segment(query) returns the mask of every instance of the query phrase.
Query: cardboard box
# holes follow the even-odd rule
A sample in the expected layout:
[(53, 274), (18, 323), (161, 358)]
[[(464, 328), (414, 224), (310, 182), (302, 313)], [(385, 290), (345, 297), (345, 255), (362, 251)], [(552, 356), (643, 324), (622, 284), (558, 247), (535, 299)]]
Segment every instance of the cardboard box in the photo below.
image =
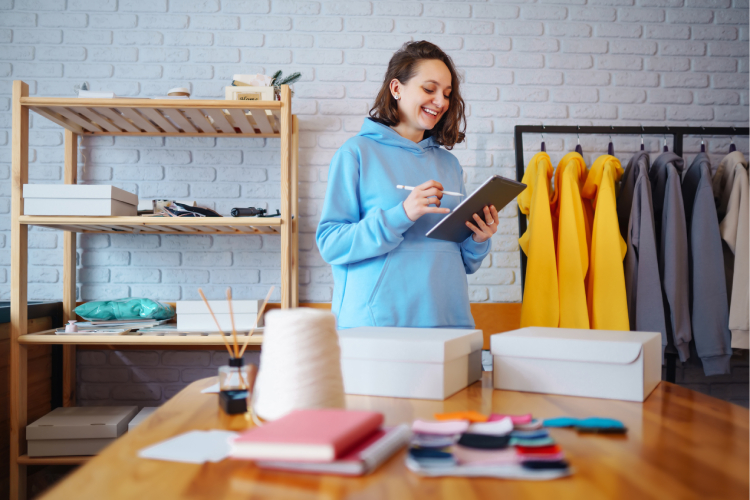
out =
[[(201, 301), (176, 301), (177, 329), (181, 331), (217, 331), (216, 323), (212, 317), (205, 303)], [(232, 300), (232, 307), (234, 315), (235, 328), (239, 331), (250, 331), (255, 324), (258, 311), (262, 305), (262, 301), (256, 300)], [(210, 300), (209, 305), (224, 332), (231, 331), (231, 317), (227, 300)], [(263, 326), (263, 320), (261, 316), (257, 326)]]
[(138, 196), (110, 185), (52, 184), (25, 184), (23, 187), (24, 215), (82, 216), (137, 216)]
[(661, 334), (656, 332), (609, 331), (530, 327), (491, 336), (491, 352), (493, 356), (493, 377), (495, 389), (634, 401), (643, 402), (661, 381), (661, 363), (662, 355)]
[(348, 394), (443, 400), (481, 378), (481, 353), (483, 338), (481, 330), (452, 329), (371, 327), (361, 327), (338, 331), (341, 350), (341, 360), (345, 391)]
[(62, 407), (56, 409), (26, 427), (26, 433), (29, 457), (41, 457), (79, 455), (94, 455), (121, 435), (126, 432), (128, 424), (138, 411), (138, 406), (122, 406), (118, 407)]

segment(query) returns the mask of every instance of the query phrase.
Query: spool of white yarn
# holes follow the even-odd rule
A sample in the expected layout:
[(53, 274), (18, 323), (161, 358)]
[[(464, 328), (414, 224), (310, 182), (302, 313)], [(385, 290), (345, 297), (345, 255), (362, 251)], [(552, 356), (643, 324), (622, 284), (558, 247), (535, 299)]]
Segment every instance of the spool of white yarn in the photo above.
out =
[(275, 420), (296, 409), (319, 408), (345, 408), (345, 403), (340, 350), (336, 328), (335, 316), (330, 312), (307, 308), (270, 311), (266, 313), (259, 372), (256, 382), (253, 397), (254, 414), (265, 420)]

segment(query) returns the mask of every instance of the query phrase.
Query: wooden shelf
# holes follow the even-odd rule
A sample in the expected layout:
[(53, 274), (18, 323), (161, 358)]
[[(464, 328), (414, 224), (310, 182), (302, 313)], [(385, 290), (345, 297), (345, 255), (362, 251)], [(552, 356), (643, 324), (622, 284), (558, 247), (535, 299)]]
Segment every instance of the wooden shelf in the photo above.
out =
[(168, 217), (92, 217), (70, 216), (28, 216), (24, 215), (19, 217), (19, 222), (23, 225), (32, 225), (80, 233), (129, 233), (152, 234), (277, 234), (283, 222), (280, 217), (232, 217), (190, 218)]
[(48, 457), (30, 457), (24, 454), (18, 457), (17, 462), (18, 464), (29, 465), (79, 465), (84, 464), (95, 457), (91, 456), (70, 456)]
[(99, 99), (23, 97), (20, 101), (21, 105), (76, 134), (87, 135), (191, 136), (238, 137), (280, 137), (282, 101), (276, 101), (133, 99)]
[[(46, 330), (41, 332), (19, 336), (18, 343), (23, 344), (57, 344), (80, 345), (147, 345), (151, 346), (162, 345), (224, 345), (220, 335), (216, 334), (206, 335), (167, 335), (163, 336), (147, 335), (56, 335), (53, 330)], [(253, 346), (261, 346), (263, 339), (263, 334), (255, 333), (249, 340), (248, 345)], [(242, 344), (246, 338), (246, 334), (238, 335)]]

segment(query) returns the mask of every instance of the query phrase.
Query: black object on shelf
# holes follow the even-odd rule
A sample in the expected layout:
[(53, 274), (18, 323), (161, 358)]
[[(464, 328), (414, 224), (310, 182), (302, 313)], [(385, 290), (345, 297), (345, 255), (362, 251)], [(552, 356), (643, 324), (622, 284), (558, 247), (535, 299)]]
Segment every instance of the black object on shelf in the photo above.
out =
[[(523, 133), (544, 134), (574, 134), (627, 135), (664, 135), (666, 140), (666, 135), (673, 135), (673, 152), (679, 156), (683, 154), (683, 136), (700, 136), (704, 135), (719, 136), (725, 136), (750, 135), (750, 127), (701, 127), (671, 126), (657, 127), (629, 126), (616, 127), (612, 126), (560, 126), (538, 125), (515, 125), (514, 130), (514, 139), (517, 181), (521, 183), (525, 171), (523, 139)], [(667, 335), (668, 344), (665, 349), (665, 355), (667, 371), (665, 380), (675, 383), (677, 351), (671, 335)], [(525, 254), (519, 248), (520, 256), (522, 294), (525, 284), (525, 277), (527, 262)], [(526, 218), (518, 208), (518, 216), (519, 236), (525, 233), (527, 226)], [(730, 145), (729, 152), (736, 150), (733, 141)]]
[(241, 217), (262, 216), (267, 212), (266, 209), (251, 207), (245, 208), (232, 208), (230, 213), (234, 217)]

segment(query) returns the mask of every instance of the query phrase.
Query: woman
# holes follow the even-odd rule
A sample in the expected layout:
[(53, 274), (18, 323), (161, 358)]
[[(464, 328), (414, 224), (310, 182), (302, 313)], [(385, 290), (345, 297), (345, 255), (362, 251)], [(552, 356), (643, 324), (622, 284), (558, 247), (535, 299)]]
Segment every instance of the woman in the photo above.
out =
[[(460, 244), (427, 238), (424, 234), (461, 201), (459, 197), (443, 195), (443, 190), (465, 192), (462, 169), (457, 159), (447, 151), (464, 140), (465, 121), (464, 104), (459, 92), (459, 79), (450, 57), (434, 44), (422, 41), (407, 43), (393, 55), (374, 105), (359, 134), (346, 142), (336, 153), (331, 163), (326, 196), (316, 238), (322, 257), (333, 266), (334, 284), (332, 307), (340, 328), (367, 326), (435, 327), (474, 327), (470, 310), (466, 275), (475, 273), (490, 250), (490, 237), (497, 231), (498, 215), (494, 207), (485, 207), (484, 218), (475, 215), (475, 223), (467, 222), (474, 234)], [(397, 185), (417, 186), (412, 192), (396, 189)]]

